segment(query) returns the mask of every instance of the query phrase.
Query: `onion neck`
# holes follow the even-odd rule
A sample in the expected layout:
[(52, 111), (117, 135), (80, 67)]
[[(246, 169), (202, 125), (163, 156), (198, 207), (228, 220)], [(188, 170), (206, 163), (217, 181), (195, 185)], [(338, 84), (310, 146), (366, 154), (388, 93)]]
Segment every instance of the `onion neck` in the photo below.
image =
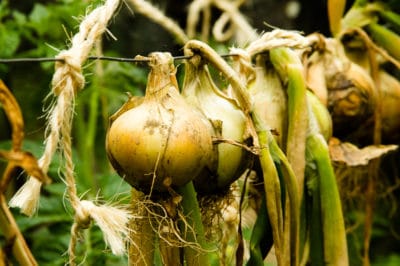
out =
[(145, 96), (146, 99), (150, 99), (159, 98), (164, 96), (169, 92), (170, 86), (174, 86), (178, 91), (177, 81), (175, 75), (176, 71), (173, 62), (173, 56), (169, 53), (155, 52), (149, 55), (150, 59), (149, 65), (151, 69), (149, 74), (148, 79)]

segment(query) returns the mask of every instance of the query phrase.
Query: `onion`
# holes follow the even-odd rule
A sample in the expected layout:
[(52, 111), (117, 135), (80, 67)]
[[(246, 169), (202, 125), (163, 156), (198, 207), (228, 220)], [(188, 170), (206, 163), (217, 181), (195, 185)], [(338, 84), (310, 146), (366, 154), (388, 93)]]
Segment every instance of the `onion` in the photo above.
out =
[(272, 66), (273, 65), (268, 65), (267, 59), (265, 55), (258, 55), (256, 61), (256, 77), (254, 82), (249, 87), (249, 92), (253, 101), (253, 109), (256, 110), (259, 117), (275, 134), (274, 135), (280, 147), (282, 147), (287, 129), (287, 96), (284, 89), (278, 74)]
[(216, 140), (221, 139), (227, 141), (217, 144), (214, 167), (210, 168), (210, 172), (198, 176), (195, 181), (196, 190), (207, 192), (212, 192), (226, 188), (243, 173), (247, 156), (247, 152), (239, 146), (227, 142), (243, 143), (246, 129), (246, 118), (244, 114), (233, 99), (229, 98), (221, 91), (217, 88), (212, 79), (208, 70), (207, 66), (200, 55), (194, 55), (190, 49), (185, 49), (185, 55), (193, 55), (191, 59), (186, 61), (185, 66), (185, 76), (182, 94), (188, 102), (199, 108), (212, 123)]
[[(332, 118), (335, 132), (335, 135), (344, 136), (356, 130), (368, 120), (373, 115), (376, 102), (376, 97), (374, 89), (374, 83), (367, 71), (352, 61), (347, 57), (343, 46), (341, 42), (335, 39), (330, 39), (326, 38), (325, 43), (324, 50), (316, 52), (321, 54), (317, 59), (323, 61), (324, 67), (326, 86), (328, 90), (328, 99), (327, 106)], [(309, 72), (308, 75), (320, 75), (320, 72), (315, 73)], [(319, 99), (323, 102), (327, 99)], [(320, 94), (316, 93), (317, 97)]]
[(208, 121), (197, 111), (187, 104), (179, 93), (175, 73), (172, 56), (168, 53), (155, 52), (150, 55), (150, 71), (145, 95), (142, 103), (135, 103), (133, 108), (122, 112), (118, 117), (114, 118), (109, 128), (106, 139), (106, 148), (110, 162), (117, 171), (130, 185), (143, 192), (156, 191), (164, 191), (170, 186), (181, 186), (194, 179), (211, 160), (213, 149), (211, 133)]

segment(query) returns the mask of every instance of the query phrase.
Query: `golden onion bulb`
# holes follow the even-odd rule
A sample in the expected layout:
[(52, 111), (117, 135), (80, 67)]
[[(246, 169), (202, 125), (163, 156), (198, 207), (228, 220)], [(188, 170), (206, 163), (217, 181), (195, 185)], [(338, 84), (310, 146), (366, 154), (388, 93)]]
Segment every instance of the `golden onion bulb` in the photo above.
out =
[(211, 160), (213, 148), (211, 134), (207, 120), (198, 112), (187, 104), (179, 93), (175, 75), (175, 69), (172, 56), (168, 53), (157, 53), (150, 54), (150, 71), (146, 91), (143, 102), (124, 112), (114, 119), (109, 128), (106, 139), (106, 147), (108, 156), (112, 165), (123, 178), (131, 185), (139, 190), (146, 192), (153, 190), (162, 191), (166, 190), (169, 185), (180, 186), (194, 179)]

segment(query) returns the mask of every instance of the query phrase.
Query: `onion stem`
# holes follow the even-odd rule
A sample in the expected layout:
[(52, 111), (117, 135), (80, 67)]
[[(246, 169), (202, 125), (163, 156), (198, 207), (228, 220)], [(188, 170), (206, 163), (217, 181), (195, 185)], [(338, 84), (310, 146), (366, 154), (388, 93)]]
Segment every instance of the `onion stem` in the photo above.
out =
[(269, 131), (270, 147), (271, 153), (273, 157), (277, 157), (282, 165), (283, 176), (286, 190), (288, 194), (288, 199), (290, 218), (290, 249), (291, 265), (298, 265), (299, 243), (300, 221), (300, 199), (298, 191), (299, 191), (297, 180), (293, 170), (287, 158), (283, 152), (278, 145), (276, 141), (273, 137)]
[[(153, 265), (154, 261), (155, 239), (155, 234), (153, 229), (151, 225), (150, 216), (148, 209), (146, 209), (145, 204), (146, 197), (144, 193), (138, 191), (132, 188), (131, 197), (132, 197), (131, 204), (131, 210), (137, 217), (130, 222), (130, 232), (129, 261), (129, 265), (146, 266)], [(139, 201), (143, 204), (138, 204)]]
[(260, 145), (259, 158), (263, 174), (266, 203), (269, 219), (271, 224), (277, 261), (278, 261), (278, 265), (284, 265), (284, 260), (282, 252), (283, 246), (283, 217), (281, 193), (281, 187), (278, 173), (270, 153), (270, 147), (269, 147), (271, 135), (268, 134), (266, 127), (258, 117), (256, 112), (253, 113), (253, 118), (258, 136)]
[[(182, 200), (181, 204), (183, 208), (183, 212), (184, 216), (187, 221), (181, 221), (180, 228), (182, 233), (185, 237), (185, 241), (192, 243), (197, 243), (200, 245), (200, 249), (187, 246), (184, 249), (184, 254), (187, 266), (206, 266), (210, 265), (210, 244), (207, 243), (202, 222), (200, 210), (197, 199), (195, 188), (192, 181), (185, 185), (178, 188), (178, 192), (182, 196)], [(188, 223), (193, 228), (189, 229), (184, 223)]]
[(330, 160), (328, 147), (321, 134), (310, 134), (307, 139), (308, 154), (310, 155), (311, 159), (316, 165), (318, 176), (318, 180), (321, 208), (321, 217), (323, 233), (324, 255), (324, 261), (332, 265), (348, 265), (348, 260), (346, 235), (339, 192), (337, 187), (335, 174)]

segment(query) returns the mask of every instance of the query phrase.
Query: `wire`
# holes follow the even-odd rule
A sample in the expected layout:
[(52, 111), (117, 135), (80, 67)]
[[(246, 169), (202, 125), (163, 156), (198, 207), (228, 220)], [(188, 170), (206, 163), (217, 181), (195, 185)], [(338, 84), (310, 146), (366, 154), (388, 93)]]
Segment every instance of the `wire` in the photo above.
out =
[[(43, 57), (40, 57), (36, 58), (0, 58), (0, 63), (3, 64), (19, 63), (34, 62), (64, 62), (64, 59), (58, 58)], [(122, 58), (118, 57), (102, 56), (89, 56), (88, 59), (91, 60), (118, 61), (116, 62), (147, 62), (151, 59), (150, 58), (142, 56), (137, 56), (133, 58)], [(174, 60), (184, 60), (189, 59), (192, 57), (190, 56), (173, 56)], [(225, 55), (221, 55), (221, 57), (228, 57), (235, 56), (235, 54), (223, 54)]]
[(6, 64), (10, 63), (14, 63), (31, 62), (47, 62), (64, 61), (63, 59), (51, 58), (46, 58), (40, 57), (42, 58), (10, 58), (8, 59), (0, 58), (0, 63)]

